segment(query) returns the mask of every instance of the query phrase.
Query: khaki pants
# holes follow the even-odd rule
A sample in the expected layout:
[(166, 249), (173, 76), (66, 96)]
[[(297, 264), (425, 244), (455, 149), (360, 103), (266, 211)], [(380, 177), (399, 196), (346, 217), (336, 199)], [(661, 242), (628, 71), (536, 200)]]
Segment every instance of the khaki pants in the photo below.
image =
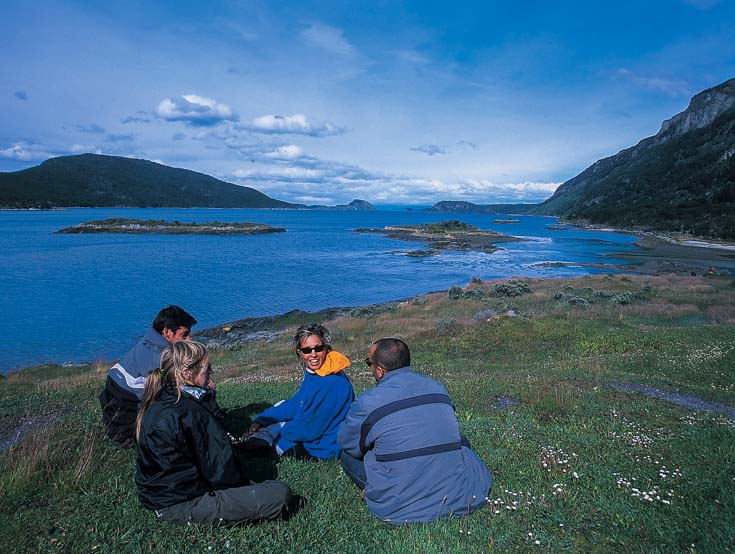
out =
[(242, 522), (251, 522), (264, 519), (275, 519), (282, 515), (291, 500), (291, 493), (288, 485), (280, 481), (270, 480), (264, 482), (246, 486), (215, 491), (192, 500), (180, 503), (163, 509), (155, 510), (155, 514), (160, 521), (167, 521), (180, 524), (205, 523), (216, 524), (230, 524)]

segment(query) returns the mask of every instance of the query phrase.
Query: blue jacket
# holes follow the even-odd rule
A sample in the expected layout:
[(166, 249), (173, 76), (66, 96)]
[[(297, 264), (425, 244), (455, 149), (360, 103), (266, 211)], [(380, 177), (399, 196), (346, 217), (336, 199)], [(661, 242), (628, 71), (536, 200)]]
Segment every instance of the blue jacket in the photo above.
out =
[(265, 410), (253, 420), (263, 425), (279, 422), (286, 422), (281, 431), (278, 443), (282, 450), (286, 450), (297, 443), (301, 443), (312, 456), (319, 458), (338, 458), (340, 450), (337, 440), (337, 431), (354, 399), (354, 392), (350, 381), (343, 371), (325, 376), (321, 376), (306, 371), (300, 387), (294, 396), (277, 405)]
[(159, 367), (162, 351), (170, 345), (162, 335), (150, 327), (143, 338), (126, 354), (124, 358), (109, 370), (108, 375), (112, 380), (124, 390), (137, 396), (138, 400), (142, 399), (145, 382), (148, 375), (151, 371)]
[(444, 386), (430, 378), (416, 373), (409, 366), (386, 373), (377, 386), (361, 395), (351, 407), (338, 435), (340, 446), (353, 457), (363, 460), (367, 479), (365, 498), (368, 507), (375, 516), (389, 523), (425, 522), (451, 515), (464, 515), (485, 504), (493, 480), (490, 472), (462, 438), (451, 401)]

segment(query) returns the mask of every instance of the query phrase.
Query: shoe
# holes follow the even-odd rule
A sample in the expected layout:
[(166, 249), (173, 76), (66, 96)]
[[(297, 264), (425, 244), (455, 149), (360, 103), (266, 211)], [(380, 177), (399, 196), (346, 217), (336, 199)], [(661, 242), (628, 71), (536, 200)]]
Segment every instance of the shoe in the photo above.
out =
[(238, 444), (234, 445), (234, 448), (240, 452), (252, 455), (260, 455), (272, 454), (274, 451), (273, 446), (267, 441), (263, 439), (254, 437), (250, 437)]

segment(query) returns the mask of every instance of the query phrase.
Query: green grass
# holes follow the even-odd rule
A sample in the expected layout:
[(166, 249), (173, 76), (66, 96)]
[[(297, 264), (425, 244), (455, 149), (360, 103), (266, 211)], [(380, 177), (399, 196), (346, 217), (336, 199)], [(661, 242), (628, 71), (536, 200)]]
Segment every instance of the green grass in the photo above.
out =
[[(735, 406), (735, 287), (726, 279), (597, 276), (570, 280), (527, 280), (532, 292), (513, 298), (491, 297), (491, 283), (470, 285), (486, 294), (451, 300), (445, 292), (427, 295), (424, 302), (405, 302), (397, 310), (366, 317), (342, 317), (326, 323), (333, 332), (336, 346), (355, 362), (349, 373), (358, 394), (373, 385), (370, 374), (361, 362), (371, 341), (383, 336), (401, 336), (411, 345), (414, 368), (447, 384), (463, 430), (496, 479), (487, 506), (473, 515), (396, 529), (373, 518), (336, 462), (309, 463), (285, 460), (274, 467), (246, 461), (255, 473), (273, 471), (308, 501), (307, 508), (289, 521), (231, 528), (179, 527), (158, 523), (137, 501), (134, 483), (134, 453), (117, 449), (102, 437), (97, 398), (107, 366), (75, 368), (39, 367), (8, 376), (0, 390), (0, 433), (8, 434), (24, 422), (42, 419), (13, 449), (0, 454), (0, 551), (59, 552), (418, 552), (722, 552), (735, 550), (735, 423), (720, 414), (696, 412), (646, 396), (609, 389), (603, 383), (614, 381), (652, 385)], [(229, 430), (241, 433), (260, 407), (294, 393), (300, 379), (287, 335), (269, 344), (257, 344), (236, 352), (213, 352), (220, 403), (227, 412)], [(560, 291), (591, 301), (585, 308), (553, 298)], [(513, 398), (521, 404), (501, 411), (492, 408), (499, 395)], [(613, 293), (635, 293), (636, 300), (624, 306), (610, 300)], [(491, 309), (501, 316), (477, 321), (474, 314)], [(520, 317), (502, 315), (511, 307)], [(606, 289), (611, 295), (592, 294)]]

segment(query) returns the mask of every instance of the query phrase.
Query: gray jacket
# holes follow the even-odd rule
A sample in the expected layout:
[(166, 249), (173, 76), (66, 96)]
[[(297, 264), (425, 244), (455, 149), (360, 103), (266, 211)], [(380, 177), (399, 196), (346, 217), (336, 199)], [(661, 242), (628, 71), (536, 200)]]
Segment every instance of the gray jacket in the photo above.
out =
[(169, 344), (163, 336), (150, 327), (143, 338), (127, 353), (123, 359), (112, 367), (108, 372), (108, 377), (123, 389), (137, 396), (140, 401), (142, 397), (146, 378), (151, 371), (159, 367), (162, 352)]
[(361, 395), (352, 405), (338, 435), (340, 446), (350, 455), (363, 460), (367, 477), (365, 499), (371, 512), (380, 519), (395, 524), (410, 522), (424, 522), (451, 515), (464, 515), (485, 504), (492, 482), (489, 470), (463, 440), (450, 398), (444, 386), (430, 378), (413, 372), (408, 366), (386, 373), (377, 386)]

